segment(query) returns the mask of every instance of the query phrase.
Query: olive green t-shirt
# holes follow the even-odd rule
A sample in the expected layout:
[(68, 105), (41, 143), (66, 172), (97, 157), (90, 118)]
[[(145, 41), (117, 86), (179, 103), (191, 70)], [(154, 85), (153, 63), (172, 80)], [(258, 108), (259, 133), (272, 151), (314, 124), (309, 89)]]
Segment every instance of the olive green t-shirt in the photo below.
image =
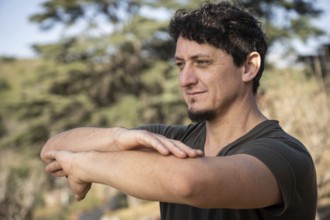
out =
[[(223, 208), (211, 209), (199, 208), (187, 205), (162, 202), (160, 203), (161, 219), (164, 220), (259, 220), (314, 220), (316, 212), (317, 194), (316, 174), (314, 165), (311, 156), (305, 147), (299, 141), (282, 130), (277, 120), (268, 120), (261, 123), (251, 130), (246, 134), (224, 148), (216, 155), (220, 158), (226, 156), (238, 154), (248, 154), (257, 158), (261, 161), (270, 169), (277, 181), (283, 198), (283, 204), (263, 208), (253, 209), (221, 209)], [(199, 123), (186, 126), (178, 125), (171, 126), (165, 125), (147, 125), (137, 128), (147, 130), (174, 139), (179, 140), (193, 148), (203, 149), (205, 144), (206, 132), (205, 123)]]

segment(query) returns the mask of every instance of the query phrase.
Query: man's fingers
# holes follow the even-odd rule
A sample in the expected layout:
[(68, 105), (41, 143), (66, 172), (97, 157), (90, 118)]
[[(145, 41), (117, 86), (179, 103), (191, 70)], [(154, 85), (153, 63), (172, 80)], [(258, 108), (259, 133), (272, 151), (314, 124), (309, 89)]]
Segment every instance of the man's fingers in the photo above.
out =
[(49, 173), (50, 173), (54, 176), (59, 177), (67, 177), (68, 179), (70, 188), (73, 192), (77, 201), (83, 200), (91, 187), (91, 183), (87, 183), (81, 180), (78, 174), (72, 172), (72, 160), (75, 158), (73, 157), (79, 153), (74, 153), (67, 151), (48, 151), (44, 156), (45, 160), (50, 161), (50, 163), (46, 166), (45, 170)]
[(173, 144), (168, 146), (173, 147), (171, 151), (174, 155), (178, 157), (183, 158), (189, 157), (192, 158), (200, 156), (203, 156), (203, 151), (201, 150), (193, 149), (179, 141), (175, 140), (171, 140)]
[(168, 148), (163, 144), (161, 140), (158, 136), (161, 136), (159, 135), (152, 134), (148, 132), (141, 132), (139, 138), (138, 136), (138, 140), (142, 146), (144, 146), (148, 147), (153, 148), (163, 155), (168, 155), (170, 152)]
[(56, 151), (50, 151), (46, 153), (45, 153), (43, 157), (44, 160), (48, 163), (50, 163), (56, 159)]
[(160, 136), (159, 139), (162, 144), (169, 150), (169, 152), (179, 158), (186, 158), (188, 156), (187, 152), (186, 152), (183, 150), (181, 148), (178, 144), (178, 141), (173, 140), (165, 138), (164, 138)]
[(61, 177), (67, 177), (68, 174), (63, 170), (58, 170), (50, 174), (54, 175), (52, 176)]
[(69, 181), (70, 189), (73, 191), (75, 199), (78, 201), (83, 200), (87, 194), (91, 187), (91, 183), (83, 183), (77, 182), (70, 180)]
[[(172, 139), (167, 138), (164, 136), (150, 132), (146, 131), (139, 131), (129, 130), (128, 133), (124, 132), (119, 133), (118, 141), (123, 139), (126, 140), (117, 144), (122, 145), (124, 150), (128, 150), (137, 148), (140, 146), (153, 149), (161, 154), (166, 156), (172, 154), (177, 157), (180, 158), (195, 157), (202, 156), (203, 152), (200, 150), (193, 149), (179, 141)], [(127, 143), (131, 143), (133, 147), (129, 147)], [(125, 139), (123, 136), (125, 133)]]
[(149, 143), (151, 147), (155, 148), (158, 152), (164, 155), (168, 155), (170, 153), (174, 155), (179, 158), (193, 157), (202, 156), (203, 154), (202, 150), (197, 150), (193, 149), (179, 141), (171, 139), (169, 139), (161, 135), (153, 134), (149, 134), (151, 139), (150, 143)]
[(52, 162), (47, 165), (45, 169), (48, 173), (55, 173), (57, 171), (62, 170), (62, 168), (59, 162), (55, 160), (55, 161)]
[(194, 157), (203, 156), (204, 154), (202, 150), (198, 149), (194, 149), (186, 145), (179, 141), (175, 140), (173, 140), (174, 143), (176, 147), (180, 149), (181, 151), (185, 152), (185, 154), (189, 157)]

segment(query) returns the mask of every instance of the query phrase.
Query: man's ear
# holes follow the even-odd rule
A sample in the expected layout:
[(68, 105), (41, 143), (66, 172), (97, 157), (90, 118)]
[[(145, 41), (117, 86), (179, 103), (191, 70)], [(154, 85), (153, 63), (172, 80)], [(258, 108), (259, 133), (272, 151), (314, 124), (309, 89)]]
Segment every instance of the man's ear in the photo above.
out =
[(257, 52), (253, 52), (249, 54), (246, 61), (244, 65), (244, 71), (242, 76), (242, 80), (245, 82), (248, 82), (253, 80), (256, 76), (260, 68), (261, 62), (261, 58), (259, 53)]

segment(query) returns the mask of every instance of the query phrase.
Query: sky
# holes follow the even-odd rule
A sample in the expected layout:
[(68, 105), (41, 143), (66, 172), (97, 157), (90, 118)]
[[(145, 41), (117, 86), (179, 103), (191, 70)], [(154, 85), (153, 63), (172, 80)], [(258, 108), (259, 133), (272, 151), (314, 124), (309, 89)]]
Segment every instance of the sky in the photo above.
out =
[[(41, 31), (36, 24), (29, 22), (28, 17), (33, 14), (42, 10), (40, 4), (45, 0), (0, 0), (0, 56), (12, 56), (22, 58), (31, 58), (36, 56), (30, 46), (35, 43), (42, 43), (55, 42), (59, 39), (61, 32), (61, 28), (59, 27), (49, 31)], [(324, 15), (319, 19), (314, 21), (315, 25), (327, 31), (330, 36), (330, 0), (316, 0), (317, 5), (325, 11)], [(305, 54), (310, 53), (314, 53), (320, 42), (310, 42), (306, 45), (296, 43), (301, 53)], [(323, 41), (329, 41), (329, 37)]]

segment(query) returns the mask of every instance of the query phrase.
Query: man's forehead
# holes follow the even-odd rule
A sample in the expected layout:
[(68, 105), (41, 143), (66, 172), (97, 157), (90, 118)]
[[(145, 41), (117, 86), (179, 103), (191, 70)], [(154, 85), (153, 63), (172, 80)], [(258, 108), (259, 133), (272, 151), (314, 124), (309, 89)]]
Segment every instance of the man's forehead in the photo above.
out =
[(220, 49), (214, 46), (207, 43), (199, 43), (195, 41), (191, 40), (181, 37), (179, 37), (176, 43), (176, 47), (175, 56), (177, 56), (179, 57), (183, 55), (196, 56), (213, 56), (217, 53), (221, 53), (224, 52)]
[(192, 47), (186, 46), (188, 47), (182, 48), (177, 47), (174, 57), (176, 59), (189, 59), (208, 58), (218, 58), (223, 57), (226, 53), (223, 51), (221, 49), (209, 46), (203, 47)]

